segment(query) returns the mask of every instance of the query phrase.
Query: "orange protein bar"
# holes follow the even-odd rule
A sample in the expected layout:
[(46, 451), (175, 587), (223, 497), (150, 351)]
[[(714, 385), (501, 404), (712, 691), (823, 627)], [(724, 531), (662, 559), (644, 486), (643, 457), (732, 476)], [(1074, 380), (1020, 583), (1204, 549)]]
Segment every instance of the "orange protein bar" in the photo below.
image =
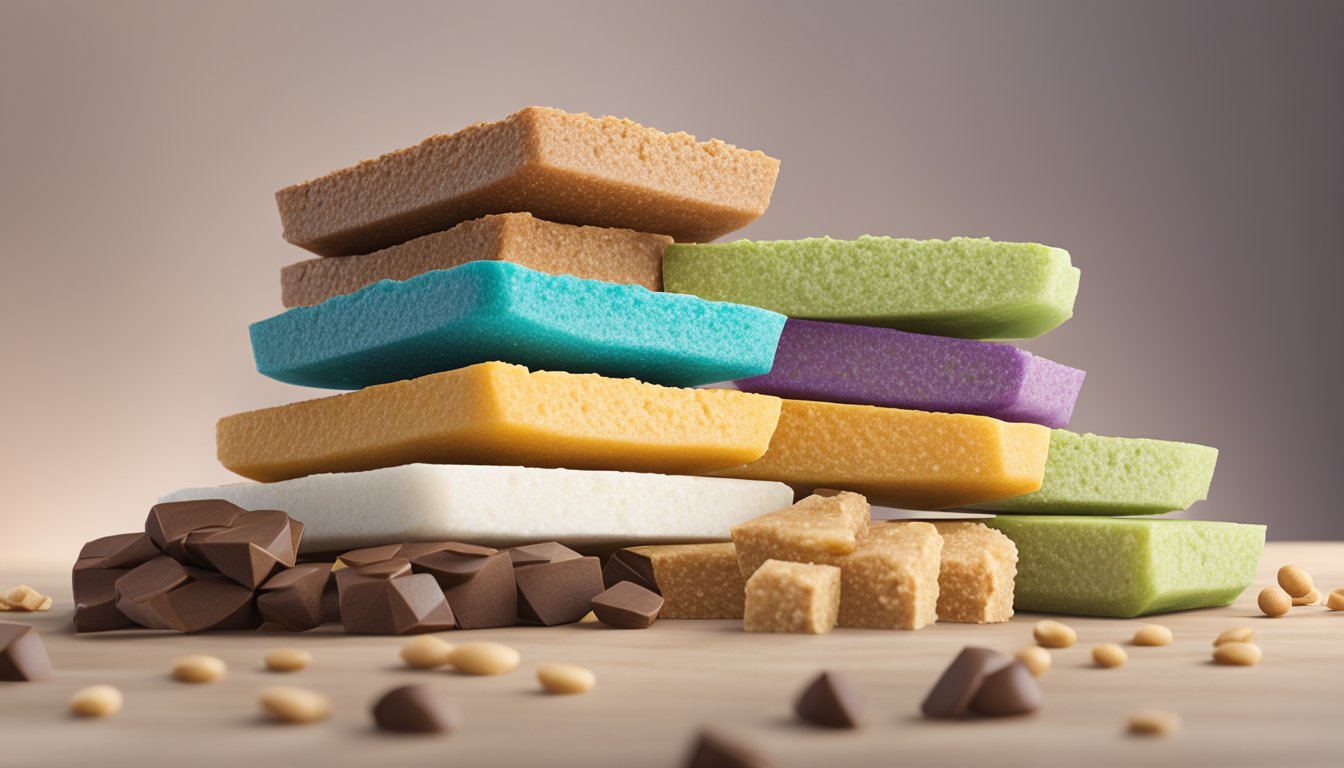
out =
[(321, 473), (362, 471), (413, 463), (455, 463), (688, 474), (700, 474), (749, 462), (764, 454), (778, 418), (780, 402), (777, 398), (725, 390), (671, 388), (590, 374), (530, 372), (522, 366), (490, 362), (350, 393), (224, 417), (217, 425), (218, 458), (225, 467), (252, 480), (272, 482)]
[(708, 241), (742, 227), (759, 217), (768, 207), (780, 162), (758, 151), (744, 150), (717, 140), (702, 142), (684, 132), (669, 134), (623, 119), (575, 114), (545, 107), (527, 107), (499, 122), (474, 124), (454, 134), (433, 136), (418, 144), (278, 191), (276, 197), (286, 240), (322, 256), (344, 256), (372, 252), (490, 214), (525, 211), (545, 220), (569, 224), (619, 227), (671, 236), (681, 242)]

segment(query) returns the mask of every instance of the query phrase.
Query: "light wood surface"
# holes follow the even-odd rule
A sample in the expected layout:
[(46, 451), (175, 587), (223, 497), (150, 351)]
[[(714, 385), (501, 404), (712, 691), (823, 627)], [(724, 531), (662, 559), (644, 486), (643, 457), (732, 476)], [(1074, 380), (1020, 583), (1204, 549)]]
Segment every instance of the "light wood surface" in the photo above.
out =
[[(402, 638), (345, 636), (332, 629), (297, 635), (255, 633), (189, 636), (145, 632), (76, 636), (69, 630), (70, 603), (66, 566), (41, 573), (0, 571), (0, 588), (26, 582), (56, 597), (55, 610), (44, 614), (0, 614), (0, 621), (26, 621), (41, 630), (57, 672), (51, 681), (30, 684), (0, 683), (0, 765), (29, 767), (86, 765), (313, 766), (680, 766), (695, 732), (706, 723), (760, 747), (782, 766), (1069, 766), (1344, 766), (1344, 612), (1302, 606), (1283, 619), (1264, 619), (1255, 608), (1255, 594), (1289, 561), (1307, 567), (1324, 591), (1344, 585), (1344, 543), (1267, 545), (1256, 584), (1232, 607), (1151, 618), (1175, 631), (1171, 647), (1128, 647), (1129, 664), (1109, 671), (1091, 666), (1089, 646), (1101, 642), (1126, 643), (1143, 620), (1064, 619), (1080, 634), (1078, 646), (1054, 653), (1054, 668), (1043, 679), (1044, 710), (1026, 718), (936, 723), (917, 717), (918, 704), (948, 661), (963, 645), (976, 644), (1010, 652), (1030, 642), (1034, 615), (1018, 615), (1010, 624), (986, 626), (941, 624), (916, 632), (841, 630), (818, 637), (746, 634), (736, 622), (661, 621), (648, 631), (619, 631), (597, 625), (476, 631), (443, 637), (498, 640), (519, 648), (525, 661), (519, 671), (492, 679), (406, 670), (396, 659)], [(411, 682), (427, 682), (455, 694), (466, 714), (463, 728), (445, 737), (396, 737), (372, 730), (369, 703), (385, 689)], [(856, 732), (827, 732), (800, 725), (791, 716), (792, 698), (823, 667), (850, 673), (866, 685), (872, 705), (869, 725)], [(305, 686), (332, 696), (336, 712), (328, 722), (307, 726), (272, 725), (260, 718), (256, 692), (273, 683)], [(598, 686), (591, 694), (565, 697), (541, 695), (534, 674), (537, 663), (554, 660), (582, 664), (597, 673)], [(1219, 631), (1239, 624), (1254, 628), (1265, 659), (1255, 668), (1218, 667), (1210, 663), (1211, 641)], [(105, 721), (81, 721), (67, 715), (67, 699), (76, 689), (96, 683), (115, 684), (127, 697), (123, 713)], [(217, 655), (230, 665), (229, 677), (217, 685), (195, 686), (174, 682), (166, 674), (174, 658), (191, 652)], [(1126, 714), (1146, 706), (1172, 709), (1184, 719), (1183, 730), (1164, 740), (1126, 736)], [(261, 653), (277, 645), (305, 648), (316, 658), (309, 670), (287, 675), (265, 672)]]

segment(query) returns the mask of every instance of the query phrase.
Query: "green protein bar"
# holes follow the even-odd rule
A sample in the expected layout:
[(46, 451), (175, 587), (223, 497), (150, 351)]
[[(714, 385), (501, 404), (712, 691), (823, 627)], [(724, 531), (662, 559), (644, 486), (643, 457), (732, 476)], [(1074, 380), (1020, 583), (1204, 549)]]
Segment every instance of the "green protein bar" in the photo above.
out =
[(1159, 514), (1188, 508), (1197, 501), (1207, 498), (1218, 455), (1217, 449), (1197, 444), (1137, 438), (1107, 437), (1058, 429), (1052, 431), (1042, 487), (1032, 494), (976, 505), (977, 509), (1008, 513), (1094, 515), (1130, 515)]
[(664, 290), (770, 309), (794, 318), (888, 327), (919, 333), (974, 339), (1018, 339), (1038, 336), (1071, 318), (1081, 272), (1072, 265), (1067, 250), (1031, 243), (1001, 243), (986, 239), (916, 240), (866, 236), (855, 240), (834, 240), (828, 237), (786, 241), (740, 241), (718, 244), (674, 244), (664, 249)]
[(1015, 610), (1125, 618), (1172, 611), (1229, 605), (1252, 583), (1264, 544), (1265, 526), (1220, 522), (1162, 519), (1046, 516), (1005, 516), (983, 521), (1011, 538), (1019, 551), (1014, 603)]

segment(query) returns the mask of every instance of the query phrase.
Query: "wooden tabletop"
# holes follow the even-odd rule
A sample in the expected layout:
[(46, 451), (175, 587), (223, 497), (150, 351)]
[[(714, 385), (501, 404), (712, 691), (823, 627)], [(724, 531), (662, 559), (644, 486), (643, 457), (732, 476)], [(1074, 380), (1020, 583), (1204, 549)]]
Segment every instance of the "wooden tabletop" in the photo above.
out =
[[(736, 621), (661, 621), (646, 631), (619, 631), (597, 625), (472, 631), (457, 637), (503, 641), (522, 651), (523, 667), (492, 679), (407, 670), (397, 660), (403, 638), (346, 636), (331, 628), (298, 635), (252, 633), (187, 636), (143, 631), (77, 636), (71, 632), (67, 567), (40, 573), (0, 572), (0, 588), (25, 582), (57, 598), (54, 610), (40, 614), (0, 614), (0, 621), (25, 621), (40, 629), (56, 669), (53, 679), (37, 684), (0, 683), (0, 765), (25, 767), (82, 765), (335, 766), (680, 766), (696, 730), (707, 723), (760, 748), (783, 766), (1083, 766), (1344, 766), (1344, 613), (1303, 606), (1281, 619), (1266, 619), (1255, 608), (1255, 594), (1289, 561), (1309, 569), (1324, 592), (1344, 584), (1344, 543), (1268, 544), (1257, 581), (1233, 607), (1154, 617), (1176, 633), (1168, 647), (1128, 647), (1129, 664), (1109, 671), (1091, 666), (1089, 648), (1100, 641), (1125, 644), (1143, 621), (1067, 618), (1079, 635), (1078, 646), (1054, 653), (1054, 667), (1043, 679), (1044, 710), (1027, 718), (935, 723), (917, 717), (918, 705), (947, 662), (966, 644), (1011, 651), (1030, 643), (1034, 615), (1020, 614), (1009, 624), (982, 626), (940, 624), (917, 632), (840, 630), (824, 636), (747, 635)], [(410, 682), (430, 683), (456, 695), (465, 713), (464, 727), (449, 736), (389, 736), (372, 729), (369, 704), (381, 691)], [(848, 672), (865, 684), (872, 704), (868, 726), (856, 732), (830, 732), (800, 725), (790, 715), (794, 695), (821, 668)], [(330, 695), (336, 706), (331, 720), (308, 726), (279, 726), (262, 720), (255, 697), (261, 688), (276, 684), (300, 685)], [(598, 686), (586, 696), (550, 696), (539, 693), (534, 667), (545, 660), (578, 663), (597, 673)], [(1223, 628), (1253, 626), (1265, 660), (1252, 668), (1219, 667), (1210, 662), (1211, 641)], [(77, 720), (66, 713), (71, 693), (97, 682), (115, 685), (126, 695), (125, 710), (107, 721)], [(168, 678), (173, 659), (192, 652), (216, 655), (229, 663), (229, 676), (217, 685), (186, 685)], [(1184, 720), (1183, 730), (1163, 740), (1126, 736), (1126, 714), (1148, 706), (1175, 710)], [(261, 654), (278, 645), (304, 648), (316, 658), (310, 669), (286, 676), (262, 670)]]

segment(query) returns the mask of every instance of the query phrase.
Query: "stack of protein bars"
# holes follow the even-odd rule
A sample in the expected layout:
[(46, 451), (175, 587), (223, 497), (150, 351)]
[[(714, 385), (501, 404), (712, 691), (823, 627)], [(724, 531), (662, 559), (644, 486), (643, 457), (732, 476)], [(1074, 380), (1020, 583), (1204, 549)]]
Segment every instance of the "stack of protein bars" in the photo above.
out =
[[(1008, 512), (1126, 515), (1183, 508), (1206, 494), (1216, 452), (1197, 446), (1064, 433), (1083, 373), (985, 339), (1024, 338), (1044, 332), (1070, 317), (1079, 279), (1065, 251), (1032, 244), (875, 238), (699, 245), (754, 221), (767, 207), (780, 163), (764, 154), (617, 120), (531, 108), (282, 190), (277, 196), (287, 240), (320, 255), (282, 273), (285, 312), (251, 327), (258, 371), (294, 385), (358, 391), (224, 418), (218, 424), (219, 461), (257, 483), (178, 491), (152, 509), (145, 532), (90, 541), (75, 568), (77, 627), (83, 631), (138, 626), (194, 631), (255, 626), (303, 631), (337, 619), (351, 632), (398, 633), (577, 621), (591, 610), (615, 626), (647, 626), (654, 618), (745, 618), (747, 629), (818, 632), (839, 626), (919, 628), (935, 620), (1002, 622), (1012, 614), (1018, 553), (1017, 607), (1121, 615), (1228, 602), (1249, 580), (1264, 529), (1216, 523), (1038, 516), (975, 522), (872, 522), (867, 500), (924, 511), (969, 506)], [(1223, 564), (1169, 579), (1176, 558), (1219, 546)]]

